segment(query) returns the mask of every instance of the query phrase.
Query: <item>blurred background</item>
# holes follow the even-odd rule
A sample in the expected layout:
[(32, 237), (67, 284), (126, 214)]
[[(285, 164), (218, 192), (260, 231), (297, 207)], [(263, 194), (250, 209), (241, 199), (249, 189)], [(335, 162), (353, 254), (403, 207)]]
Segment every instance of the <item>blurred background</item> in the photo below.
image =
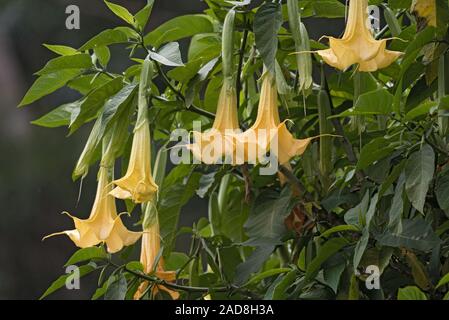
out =
[[(55, 278), (65, 273), (63, 265), (76, 249), (66, 237), (53, 238), (42, 242), (42, 237), (55, 232), (74, 228), (71, 220), (59, 214), (65, 210), (82, 218), (88, 218), (94, 198), (96, 185), (95, 169), (85, 180), (79, 205), (77, 201), (80, 185), (71, 181), (71, 173), (89, 132), (89, 125), (68, 138), (66, 129), (47, 129), (31, 125), (30, 121), (38, 118), (59, 105), (77, 98), (71, 90), (60, 90), (50, 96), (21, 109), (16, 107), (35, 78), (32, 74), (55, 56), (41, 44), (62, 44), (78, 48), (94, 35), (107, 28), (115, 27), (122, 22), (106, 8), (103, 0), (0, 0), (0, 295), (0, 299), (38, 299)], [(156, 0), (148, 30), (178, 15), (201, 12), (207, 7), (202, 0)], [(95, 275), (81, 279), (81, 290), (62, 290), (50, 296), (51, 299), (89, 299), (96, 287)], [(313, 19), (313, 29), (305, 19), (311, 38), (317, 39), (323, 34), (338, 35), (343, 27), (343, 21), (338, 20), (330, 24), (328, 19)], [(180, 224), (190, 226), (199, 217), (207, 214), (207, 204), (197, 198), (183, 209)], [(65, 26), (67, 5), (78, 5), (81, 13), (81, 30), (67, 30)], [(119, 72), (128, 61), (120, 46), (117, 51), (113, 50), (111, 70)], [(134, 13), (144, 6), (146, 0), (112, 0), (124, 6)], [(181, 41), (184, 52), (188, 42)], [(138, 259), (138, 245), (133, 255)]]

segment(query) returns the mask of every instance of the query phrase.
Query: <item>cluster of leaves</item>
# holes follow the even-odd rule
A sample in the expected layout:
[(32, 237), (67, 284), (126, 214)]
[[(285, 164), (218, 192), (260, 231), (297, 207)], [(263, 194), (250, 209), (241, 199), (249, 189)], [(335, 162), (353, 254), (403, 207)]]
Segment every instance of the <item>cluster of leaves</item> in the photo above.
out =
[[(93, 144), (97, 149), (102, 137), (119, 122), (128, 121), (132, 126), (138, 77), (143, 59), (149, 52), (162, 85), (152, 89), (150, 116), (154, 149), (159, 150), (156, 173), (161, 179), (161, 192), (157, 206), (164, 246), (163, 254), (167, 269), (177, 271), (178, 281), (173, 287), (181, 292), (183, 298), (244, 299), (252, 298), (287, 299), (448, 299), (449, 267), (449, 148), (448, 144), (449, 70), (448, 1), (437, 1), (434, 20), (411, 10), (412, 1), (369, 1), (380, 7), (387, 23), (377, 37), (394, 37), (390, 44), (390, 49), (404, 52), (403, 57), (389, 67), (373, 73), (339, 72), (324, 67), (318, 56), (314, 56), (313, 69), (322, 72), (321, 83), (313, 86), (311, 92), (298, 91), (298, 76), (304, 71), (297, 68), (294, 40), (288, 26), (287, 4), (276, 2), (205, 0), (208, 6), (204, 13), (176, 17), (148, 33), (144, 32), (154, 1), (134, 16), (125, 8), (107, 2), (108, 7), (124, 22), (123, 26), (101, 32), (78, 49), (51, 44), (46, 47), (59, 55), (38, 72), (38, 78), (21, 103), (27, 105), (65, 86), (79, 92), (81, 99), (60, 106), (33, 123), (45, 127), (68, 126), (71, 133), (99, 118), (101, 129), (94, 132)], [(236, 11), (235, 52), (236, 85), (239, 91), (238, 107), (242, 127), (247, 127), (255, 120), (259, 93), (257, 80), (261, 75), (263, 62), (272, 71), (278, 61), (277, 75), (282, 119), (291, 119), (291, 130), (298, 138), (320, 134), (319, 125), (322, 103), (328, 104), (330, 111), (328, 132), (341, 137), (332, 139), (326, 154), (320, 150), (320, 141), (314, 142), (302, 157), (292, 160), (293, 171), (280, 167), (290, 182), (283, 188), (276, 176), (260, 176), (257, 166), (231, 166), (178, 165), (165, 176), (165, 166), (170, 132), (178, 128), (191, 129), (193, 120), (201, 120), (204, 128), (211, 125), (223, 77), (221, 71), (221, 29), (225, 16), (232, 6)], [(102, 248), (80, 249), (67, 264), (81, 264), (81, 275), (100, 270), (99, 287), (93, 298), (122, 299), (131, 298), (141, 278), (163, 284), (152, 275), (143, 275), (140, 263), (129, 261), (128, 250), (115, 258), (107, 255)], [(299, 0), (303, 22), (313, 26), (314, 18), (345, 18), (345, 5), (337, 0)], [(177, 228), (180, 210), (195, 195), (209, 199), (208, 218), (202, 218), (191, 228)], [(110, 72), (107, 67), (111, 57), (109, 46), (118, 45), (129, 51), (130, 66), (120, 74)], [(174, 242), (180, 234), (191, 234), (191, 250), (185, 253), (174, 252)], [(365, 284), (371, 275), (369, 266), (376, 266), (380, 272), (380, 287), (370, 291)], [(177, 41), (189, 39), (188, 52), (184, 63)], [(69, 274), (55, 281), (45, 296), (63, 286)], [(123, 159), (129, 154), (129, 138), (123, 137)], [(310, 40), (311, 50), (326, 48), (321, 42)], [(97, 162), (98, 152), (92, 152), (90, 164)]]

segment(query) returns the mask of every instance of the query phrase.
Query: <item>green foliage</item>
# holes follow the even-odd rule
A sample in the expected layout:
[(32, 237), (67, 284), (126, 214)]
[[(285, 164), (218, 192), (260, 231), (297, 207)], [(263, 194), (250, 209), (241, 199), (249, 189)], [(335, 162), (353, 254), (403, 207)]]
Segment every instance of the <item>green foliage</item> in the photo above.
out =
[[(122, 24), (95, 35), (78, 49), (60, 45), (45, 45), (56, 57), (44, 65), (20, 105), (28, 105), (66, 86), (79, 94), (75, 101), (68, 101), (32, 123), (51, 128), (65, 126), (71, 133), (95, 121), (88, 143), (87, 165), (95, 165), (99, 143), (104, 136), (123, 128), (114, 155), (124, 168), (129, 156), (128, 138), (135, 123), (136, 99), (142, 60), (149, 56), (155, 72), (151, 80), (156, 80), (148, 100), (153, 147), (158, 155), (153, 172), (160, 188), (157, 204), (150, 212), (159, 215), (163, 249), (162, 256), (167, 270), (176, 271), (180, 298), (196, 299), (208, 295), (213, 299), (312, 299), (434, 299), (447, 298), (449, 263), (449, 137), (444, 129), (448, 114), (447, 70), (438, 72), (438, 63), (447, 53), (448, 26), (443, 18), (449, 9), (439, 8), (437, 28), (419, 24), (410, 11), (411, 1), (374, 1), (383, 7), (387, 25), (378, 36), (382, 38), (397, 37), (388, 44), (391, 49), (403, 51), (404, 55), (390, 66), (369, 74), (361, 74), (354, 68), (341, 73), (324, 67), (316, 54), (312, 62), (294, 56), (297, 50), (327, 48), (315, 40), (308, 41), (307, 30), (287, 10), (296, 6), (267, 1), (259, 5), (254, 1), (235, 2), (218, 0), (206, 1), (209, 7), (203, 13), (177, 17), (145, 33), (154, 2), (150, 0), (137, 14), (106, 0), (106, 5)], [(292, 133), (297, 138), (323, 136), (313, 142), (302, 157), (292, 159), (285, 184), (276, 176), (260, 176), (258, 166), (184, 164), (173, 167), (167, 165), (168, 154), (173, 151), (170, 133), (177, 128), (192, 129), (192, 121), (199, 120), (206, 129), (211, 126), (224, 75), (220, 33), (229, 10), (235, 10), (233, 41), (233, 59), (225, 60), (232, 65), (239, 96), (239, 116), (242, 127), (247, 128), (254, 123), (260, 89), (257, 82), (262, 73), (263, 64), (277, 76), (281, 119), (287, 119)], [(161, 284), (156, 274), (143, 274), (142, 264), (129, 258), (132, 247), (112, 257), (100, 247), (78, 250), (66, 263), (81, 265), (81, 276), (98, 270), (98, 288), (92, 299), (131, 299), (143, 279)], [(307, 26), (317, 18), (333, 19), (345, 17), (345, 5), (339, 0), (300, 0), (298, 6), (302, 18), (308, 18)], [(207, 199), (210, 207), (193, 226), (180, 228), (178, 223), (184, 207), (195, 195)], [(378, 266), (380, 273), (380, 288), (375, 296), (365, 285), (368, 275), (367, 266)], [(130, 56), (128, 67), (114, 73), (107, 67), (115, 58), (113, 46)], [(295, 89), (309, 84), (298, 77), (304, 68), (322, 75), (307, 92)], [(63, 287), (69, 275), (63, 275), (44, 293), (43, 298)], [(189, 252), (177, 252), (176, 241), (181, 236), (191, 242)], [(189, 44), (186, 56), (180, 48), (179, 40)], [(148, 291), (144, 298), (154, 298)]]

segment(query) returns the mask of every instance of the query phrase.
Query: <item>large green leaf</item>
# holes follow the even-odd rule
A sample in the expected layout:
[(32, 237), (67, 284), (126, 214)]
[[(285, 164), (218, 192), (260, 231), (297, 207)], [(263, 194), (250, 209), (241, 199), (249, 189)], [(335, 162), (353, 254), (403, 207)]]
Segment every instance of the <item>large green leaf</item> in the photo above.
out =
[[(65, 286), (67, 279), (74, 276), (76, 271), (76, 270), (68, 274), (63, 275), (53, 282), (51, 285), (40, 298), (41, 299), (42, 299), (53, 293), (58, 290), (64, 286)], [(96, 267), (95, 267), (91, 265), (86, 265), (79, 267), (78, 272), (79, 270), (79, 276), (82, 277), (96, 270)]]
[(18, 106), (23, 106), (28, 105), (36, 101), (49, 94), (50, 94), (66, 85), (68, 81), (70, 81), (81, 73), (81, 69), (67, 69), (49, 74), (44, 74), (37, 79), (28, 91), (23, 99)]
[(110, 98), (116, 94), (122, 89), (123, 85), (123, 78), (118, 77), (95, 89), (88, 95), (84, 98), (81, 104), (79, 109), (75, 109), (71, 119), (70, 128), (71, 133), (75, 132), (80, 126), (96, 117), (99, 111)]
[(393, 97), (394, 96), (385, 89), (378, 89), (378, 90), (365, 93), (361, 95), (357, 100), (354, 107), (338, 115), (338, 117), (342, 117), (358, 115), (373, 115), (390, 114), (392, 111)]
[(281, 194), (271, 191), (264, 192), (257, 198), (255, 206), (251, 210), (249, 218), (245, 225), (249, 238), (252, 239), (264, 238), (269, 239), (280, 239), (287, 231), (284, 223), (285, 219), (291, 212), (296, 202), (292, 200), (291, 191), (287, 188), (282, 191)]
[(160, 199), (158, 205), (158, 211), (161, 228), (161, 234), (164, 244), (164, 256), (168, 255), (173, 247), (178, 225), (179, 215), (183, 206), (194, 196), (199, 185), (200, 175), (197, 173), (193, 173), (191, 166), (185, 165), (179, 165), (171, 171), (164, 180), (160, 192)]
[(67, 126), (70, 124), (71, 116), (75, 109), (80, 108), (80, 101), (76, 101), (74, 102), (62, 105), (51, 111), (45, 115), (38, 119), (31, 122), (32, 124), (44, 127), (50, 128), (54, 128), (63, 126)]
[(435, 167), (435, 155), (433, 149), (428, 144), (424, 144), (420, 150), (412, 154), (408, 160), (405, 168), (406, 182), (405, 186), (407, 195), (413, 206), (422, 213), (424, 212), (424, 205), (426, 201), (427, 192), (429, 188), (429, 185), (433, 178)]
[(278, 3), (265, 2), (258, 10), (254, 19), (254, 30), (256, 46), (260, 53), (267, 69), (274, 75), (275, 73), (276, 59), (276, 55), (278, 47), (278, 38), (277, 36), (282, 23), (282, 18), (281, 5)]
[(93, 67), (92, 60), (89, 54), (76, 54), (72, 55), (68, 55), (55, 58), (51, 60), (46, 64), (44, 68), (37, 72), (36, 75), (42, 76), (43, 75), (49, 74), (68, 69), (88, 69)]
[(382, 159), (386, 157), (391, 154), (394, 149), (394, 147), (390, 145), (387, 139), (382, 137), (371, 140), (368, 144), (364, 145), (361, 151), (359, 160), (357, 164), (357, 170), (361, 170), (365, 169), (377, 161)]
[(397, 299), (400, 300), (428, 300), (426, 294), (421, 291), (418, 287), (414, 286), (407, 286), (409, 287), (401, 288), (399, 289)]
[(402, 220), (402, 230), (396, 231), (391, 231), (387, 230), (380, 234), (376, 235), (376, 238), (380, 245), (394, 247), (405, 247), (411, 249), (415, 249), (428, 252), (438, 245), (441, 241), (434, 231), (429, 223), (419, 217), (412, 220), (406, 219)]
[(135, 21), (134, 18), (134, 16), (125, 8), (121, 6), (105, 0), (106, 1), (104, 1), (110, 10), (117, 16), (124, 21), (131, 25), (133, 25)]
[(438, 203), (441, 209), (445, 211), (446, 214), (449, 218), (449, 169), (445, 169), (438, 177), (436, 185), (435, 193), (437, 198)]
[(150, 57), (154, 60), (155, 60), (164, 65), (169, 66), (179, 67), (180, 66), (184, 66), (183, 61), (182, 63), (181, 53), (179, 48), (179, 44), (176, 42), (170, 42), (163, 47), (156, 53), (157, 52), (152, 52), (150, 53)]
[(199, 15), (186, 15), (175, 18), (166, 22), (145, 36), (145, 44), (150, 45), (156, 48), (165, 43), (175, 41), (201, 33), (210, 33), (214, 31), (214, 28), (211, 19), (205, 15), (197, 14)]
[(80, 249), (72, 255), (72, 257), (66, 262), (65, 266), (73, 265), (82, 262), (94, 259), (98, 259), (103, 260), (107, 259), (108, 256), (103, 247), (90, 247), (90, 248), (86, 248)]
[(316, 256), (307, 267), (305, 276), (305, 280), (308, 281), (314, 279), (320, 269), (321, 265), (329, 258), (339, 251), (349, 243), (343, 238), (333, 238), (328, 240), (325, 244), (320, 247)]
[(83, 51), (96, 48), (97, 47), (107, 46), (112, 44), (125, 43), (128, 41), (128, 35), (119, 29), (108, 29), (95, 36), (83, 45), (78, 51)]

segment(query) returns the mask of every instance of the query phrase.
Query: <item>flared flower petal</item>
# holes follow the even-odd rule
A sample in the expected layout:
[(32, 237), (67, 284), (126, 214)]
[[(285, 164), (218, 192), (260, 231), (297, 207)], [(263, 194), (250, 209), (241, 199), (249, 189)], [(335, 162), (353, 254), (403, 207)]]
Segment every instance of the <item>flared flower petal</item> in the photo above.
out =
[(316, 51), (326, 63), (340, 70), (344, 70), (357, 63), (360, 71), (370, 72), (387, 67), (403, 54), (400, 52), (386, 50), (386, 39), (382, 40), (376, 40), (372, 34), (369, 26), (367, 26), (368, 16), (367, 10), (368, 0), (351, 0), (349, 6), (349, 13), (345, 33), (341, 39), (329, 37), (329, 41), (330, 49)]
[(303, 154), (312, 139), (295, 139), (291, 133), (287, 129), (285, 122), (280, 122), (277, 97), (277, 90), (275, 82), (273, 78), (270, 74), (266, 73), (263, 80), (257, 118), (254, 124), (249, 129), (242, 133), (235, 135), (236, 143), (237, 144), (236, 151), (237, 162), (240, 163), (244, 162), (255, 163), (261, 162), (261, 157), (270, 152), (275, 154), (280, 164), (288, 163), (291, 158)]
[(109, 193), (111, 190), (111, 185), (109, 179), (109, 168), (101, 167), (99, 173), (99, 179), (96, 198), (89, 218), (84, 220), (67, 214), (74, 221), (75, 229), (61, 232), (50, 235), (44, 238), (60, 235), (67, 235), (74, 243), (77, 247), (84, 248), (92, 247), (101, 243), (106, 243), (108, 252), (113, 253), (120, 251), (123, 247), (135, 243), (140, 237), (142, 233), (128, 231), (117, 214), (115, 199)]
[[(143, 266), (143, 271), (148, 274), (154, 273), (156, 277), (167, 282), (172, 282), (176, 280), (176, 272), (172, 271), (165, 271), (163, 258), (161, 257), (156, 261), (161, 249), (160, 244), (160, 232), (158, 220), (156, 216), (153, 222), (146, 228), (142, 237), (141, 253), (140, 260)], [(179, 299), (179, 293), (162, 285), (154, 284), (152, 288), (152, 294), (155, 295), (160, 290), (167, 292), (173, 299)], [(150, 285), (148, 281), (144, 281), (139, 287), (134, 296), (135, 301), (136, 300), (140, 299), (145, 293)]]
[(147, 120), (146, 120), (141, 123), (139, 127), (135, 129), (132, 148), (127, 172), (123, 178), (113, 181), (113, 182), (117, 187), (109, 193), (115, 197), (121, 199), (130, 199), (136, 203), (143, 203), (151, 201), (155, 198), (158, 190), (158, 187), (153, 178), (151, 170), (151, 150), (149, 124)]
[(224, 158), (231, 159), (234, 153), (235, 146), (233, 134), (241, 131), (239, 127), (237, 109), (237, 100), (236, 91), (230, 80), (226, 79), (220, 92), (215, 120), (211, 129), (203, 133), (194, 131), (193, 134), (194, 142), (186, 147), (193, 152), (192, 153), (195, 158), (207, 164), (214, 164), (218, 163)]

